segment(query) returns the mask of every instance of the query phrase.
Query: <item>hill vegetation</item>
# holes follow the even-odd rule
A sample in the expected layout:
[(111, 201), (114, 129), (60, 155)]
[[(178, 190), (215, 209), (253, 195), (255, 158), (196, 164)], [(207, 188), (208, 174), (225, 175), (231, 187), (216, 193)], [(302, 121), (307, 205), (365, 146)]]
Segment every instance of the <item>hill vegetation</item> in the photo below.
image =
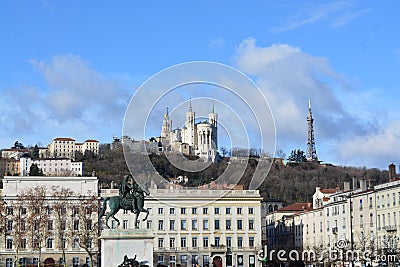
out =
[[(343, 166), (323, 165), (316, 163), (309, 162), (289, 163), (285, 165), (281, 164), (280, 161), (275, 161), (272, 165), (270, 172), (259, 188), (260, 192), (264, 199), (272, 198), (284, 200), (288, 204), (295, 202), (311, 201), (316, 187), (329, 188), (343, 187), (344, 182), (351, 182), (353, 177), (366, 179), (370, 185), (375, 185), (388, 181), (388, 171), (374, 168), (373, 169)], [(119, 183), (124, 175), (129, 173), (123, 154), (122, 148), (111, 149), (109, 144), (102, 144), (100, 148), (101, 154), (97, 157), (90, 155), (82, 155), (79, 160), (84, 161), (84, 175), (92, 176), (93, 170), (99, 178), (102, 187), (105, 188), (109, 187), (112, 181)], [(212, 179), (220, 176), (226, 169), (229, 164), (229, 158), (224, 158), (219, 162), (211, 165), (206, 169), (200, 172), (193, 173), (180, 170), (173, 166), (164, 155), (151, 154), (149, 157), (159, 174), (166, 178), (170, 178), (177, 177), (181, 175), (189, 177), (189, 182), (185, 186), (193, 186), (210, 183)], [(247, 188), (252, 178), (258, 163), (258, 159), (254, 158), (249, 160), (239, 183), (242, 184)], [(228, 178), (225, 182), (229, 182)]]

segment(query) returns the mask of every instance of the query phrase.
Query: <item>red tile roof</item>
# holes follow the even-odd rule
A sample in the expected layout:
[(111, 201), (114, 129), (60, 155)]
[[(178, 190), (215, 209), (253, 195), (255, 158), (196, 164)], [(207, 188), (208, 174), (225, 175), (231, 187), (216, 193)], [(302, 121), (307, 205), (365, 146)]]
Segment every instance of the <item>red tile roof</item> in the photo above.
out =
[(295, 203), (290, 205), (289, 205), (282, 208), (277, 211), (298, 211), (311, 210), (312, 208), (312, 203)]
[(62, 141), (75, 141), (75, 140), (71, 138), (67, 138), (59, 137), (60, 138), (56, 138), (53, 140)]
[(94, 140), (89, 140), (91, 139), (84, 141), (86, 142), (98, 142), (100, 141)]
[(336, 193), (338, 191), (335, 189), (321, 189), (320, 191), (321, 193), (330, 194)]

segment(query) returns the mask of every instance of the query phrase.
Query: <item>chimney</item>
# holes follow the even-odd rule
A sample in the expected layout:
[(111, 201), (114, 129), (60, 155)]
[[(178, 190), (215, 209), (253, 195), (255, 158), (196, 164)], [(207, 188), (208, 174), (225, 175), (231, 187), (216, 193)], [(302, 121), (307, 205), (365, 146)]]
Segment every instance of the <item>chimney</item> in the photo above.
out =
[(350, 182), (344, 182), (344, 190), (343, 191), (345, 192), (350, 191)]
[(354, 177), (352, 178), (353, 190), (356, 190), (357, 188), (357, 181), (356, 177)]
[(389, 181), (394, 181), (396, 178), (396, 167), (394, 163), (391, 163), (389, 166)]
[(360, 187), (362, 191), (368, 190), (367, 189), (367, 184), (365, 179), (360, 179)]

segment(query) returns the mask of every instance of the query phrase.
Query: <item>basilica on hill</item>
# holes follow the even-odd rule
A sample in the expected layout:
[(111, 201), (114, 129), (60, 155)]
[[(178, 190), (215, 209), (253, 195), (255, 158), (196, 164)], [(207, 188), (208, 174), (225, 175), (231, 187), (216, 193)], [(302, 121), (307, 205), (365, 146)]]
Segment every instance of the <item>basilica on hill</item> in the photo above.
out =
[(197, 156), (205, 160), (214, 162), (217, 161), (217, 148), (218, 150), (217, 141), (217, 120), (218, 114), (214, 112), (214, 107), (213, 105), (212, 110), (208, 117), (208, 121), (206, 120), (196, 123), (195, 113), (192, 109), (191, 100), (189, 109), (186, 113), (186, 121), (184, 127), (173, 129), (172, 124), (172, 120), (169, 118), (168, 109), (164, 116), (161, 133), (161, 141), (164, 152), (179, 152), (186, 155), (192, 155)]

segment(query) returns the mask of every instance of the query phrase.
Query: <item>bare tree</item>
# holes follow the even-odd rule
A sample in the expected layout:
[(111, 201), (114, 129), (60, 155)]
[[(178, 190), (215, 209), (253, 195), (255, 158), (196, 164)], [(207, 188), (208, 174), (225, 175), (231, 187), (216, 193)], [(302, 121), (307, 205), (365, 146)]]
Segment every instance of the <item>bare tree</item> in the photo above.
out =
[(14, 264), (17, 264), (17, 262), (20, 250), (26, 249), (27, 245), (26, 219), (27, 215), (27, 209), (24, 202), (24, 198), (20, 195), (15, 201), (11, 201), (9, 209), (8, 216), (7, 234), (11, 236), (15, 254)]
[(47, 205), (46, 196), (46, 187), (42, 186), (37, 186), (28, 189), (21, 194), (21, 198), (25, 201), (27, 208), (28, 212), (27, 221), (27, 231), (29, 234), (29, 241), (32, 246), (33, 250), (38, 250), (39, 262), (41, 261), (41, 257), (42, 249), (47, 239), (52, 236), (52, 232), (49, 226), (52, 222), (52, 221), (49, 215), (50, 211)]
[(98, 198), (95, 194), (89, 192), (89, 194), (84, 196), (80, 195), (78, 197), (79, 201), (79, 205), (74, 208), (76, 208), (74, 220), (78, 220), (78, 225), (74, 221), (73, 230), (73, 234), (78, 237), (79, 241), (79, 246), (85, 250), (88, 255), (90, 259), (90, 266), (93, 266), (93, 258), (98, 252), (98, 248), (97, 241), (99, 237), (98, 212), (99, 205)]
[(56, 229), (57, 233), (57, 246), (62, 252), (63, 261), (66, 262), (66, 257), (65, 252), (66, 248), (66, 244), (71, 237), (71, 233), (68, 229), (67, 224), (68, 226), (68, 211), (71, 210), (71, 198), (74, 194), (72, 190), (68, 188), (60, 187), (52, 187), (53, 194), (52, 192), (53, 204), (54, 216)]

